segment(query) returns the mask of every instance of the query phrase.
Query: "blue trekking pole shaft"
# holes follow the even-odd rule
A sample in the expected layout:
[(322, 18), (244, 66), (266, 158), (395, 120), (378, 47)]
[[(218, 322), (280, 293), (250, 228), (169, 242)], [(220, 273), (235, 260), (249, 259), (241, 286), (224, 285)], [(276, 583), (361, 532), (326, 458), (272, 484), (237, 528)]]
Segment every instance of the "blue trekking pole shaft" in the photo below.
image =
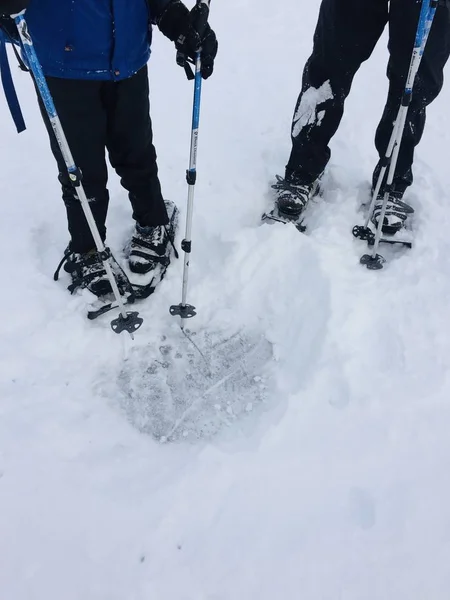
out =
[[(395, 174), (400, 149), (408, 112), (412, 99), (414, 85), (421, 62), (438, 4), (437, 0), (423, 0), (409, 71), (404, 93), (392, 136), (391, 142), (388, 149), (387, 158), (391, 162), (386, 165), (385, 172), (389, 165), (388, 177), (386, 183), (386, 189), (383, 204), (378, 223), (372, 255), (374, 257), (376, 256), (382, 233), (382, 228), (384, 221), (388, 201)], [(380, 190), (382, 182), (381, 174), (377, 186)]]
[[(184, 259), (182, 293), (182, 299), (181, 304), (171, 307), (170, 311), (172, 315), (181, 317), (181, 328), (184, 329), (184, 320), (192, 317), (196, 315), (195, 308), (187, 303), (188, 286), (190, 259), (192, 240), (192, 228), (195, 187), (197, 176), (197, 157), (201, 99), (202, 86), (201, 61), (201, 48), (196, 52), (195, 66), (194, 89), (190, 151), (189, 167), (186, 173), (186, 177), (188, 186), (188, 195), (185, 237), (182, 243), (182, 249), (184, 252)], [(196, 29), (200, 37), (202, 37), (207, 24), (209, 13), (210, 0), (197, 0), (197, 16)]]
[[(123, 322), (129, 320), (129, 316), (125, 309), (124, 303), (118, 288), (110, 263), (110, 251), (104, 245), (94, 218), (83, 186), (81, 182), (81, 172), (76, 166), (44, 75), (39, 61), (24, 17), (24, 12), (14, 16), (14, 20), (18, 30), (24, 53), (49, 119), (51, 126), (65, 162), (70, 180), (76, 191), (76, 195), (80, 201), (98, 252), (101, 257), (117, 303), (119, 307)], [(130, 333), (137, 328), (133, 327)], [(122, 330), (128, 330), (125, 326)]]
[[(365, 263), (370, 269), (370, 264), (375, 268), (381, 268), (381, 257), (377, 258), (377, 252), (381, 238), (384, 219), (397, 165), (399, 152), (402, 140), (408, 112), (412, 99), (414, 85), (425, 49), (438, 4), (438, 0), (423, 0), (409, 69), (406, 83), (400, 106), (386, 153), (382, 161), (380, 171), (365, 224), (364, 229), (366, 229), (374, 211), (376, 201), (380, 192), (387, 171), (388, 171), (382, 208), (378, 222), (371, 258), (373, 263)], [(362, 258), (367, 259), (367, 254)]]
[(367, 219), (365, 225), (367, 227), (373, 212), (374, 206), (387, 170), (392, 163), (393, 152), (395, 147), (399, 150), (399, 136), (401, 141), (409, 105), (411, 101), (414, 83), (420, 64), (437, 7), (437, 1), (427, 0), (423, 0), (416, 34), (415, 43), (410, 64), (408, 76), (402, 101), (382, 166), (375, 190)]
[(23, 50), (26, 56), (27, 61), (46, 111), (59, 146), (61, 151), (70, 176), (72, 181), (76, 178), (78, 173), (60, 122), (56, 109), (33, 45), (24, 16), (21, 14), (14, 18), (21, 40)]
[[(187, 171), (188, 196), (185, 241), (191, 243), (192, 234), (193, 208), (195, 188), (197, 173), (197, 158), (201, 95), (202, 84), (201, 71), (201, 62), (200, 51), (196, 56), (196, 61), (194, 87), (194, 93), (192, 123), (190, 151), (189, 167)], [(190, 247), (188, 252), (185, 251), (182, 304), (185, 305), (187, 298), (187, 291)]]

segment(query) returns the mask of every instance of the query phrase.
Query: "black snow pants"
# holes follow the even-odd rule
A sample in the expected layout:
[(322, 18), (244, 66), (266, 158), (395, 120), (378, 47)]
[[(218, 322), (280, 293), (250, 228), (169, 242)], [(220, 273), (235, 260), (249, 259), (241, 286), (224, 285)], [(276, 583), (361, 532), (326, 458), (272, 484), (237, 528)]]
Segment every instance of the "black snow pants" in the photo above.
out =
[[(103, 241), (106, 236), (106, 221), (109, 199), (107, 184), (108, 175), (105, 154), (107, 149), (110, 163), (120, 177), (123, 186), (129, 193), (134, 219), (143, 226), (163, 225), (169, 222), (160, 187), (156, 159), (156, 152), (152, 142), (152, 127), (149, 112), (149, 87), (147, 66), (130, 78), (119, 82), (46, 78), (76, 165), (82, 170), (82, 181), (98, 228)], [(64, 203), (66, 207), (72, 250), (81, 253), (94, 249), (95, 245), (80, 203), (68, 177), (66, 167), (45, 111), (40, 103), (43, 116), (49, 134), (52, 151), (57, 161)]]
[[(305, 67), (301, 93), (296, 106), (292, 129), (292, 151), (286, 169), (286, 176), (295, 175), (306, 184), (319, 178), (330, 158), (329, 142), (338, 129), (343, 113), (345, 100), (349, 93), (354, 76), (362, 63), (369, 58), (387, 23), (389, 23), (389, 46), (390, 58), (387, 71), (389, 86), (387, 102), (375, 136), (375, 142), (380, 158), (385, 154), (400, 104), (407, 78), (421, 6), (420, 0), (380, 0), (322, 0), (318, 22), (314, 37), (313, 52)], [(443, 84), (443, 70), (450, 54), (450, 0), (440, 0), (416, 81), (400, 151), (393, 187), (401, 193), (413, 182), (412, 167), (415, 146), (420, 142), (425, 127), (426, 107), (438, 96)], [(374, 179), (378, 172), (378, 165), (374, 173)]]

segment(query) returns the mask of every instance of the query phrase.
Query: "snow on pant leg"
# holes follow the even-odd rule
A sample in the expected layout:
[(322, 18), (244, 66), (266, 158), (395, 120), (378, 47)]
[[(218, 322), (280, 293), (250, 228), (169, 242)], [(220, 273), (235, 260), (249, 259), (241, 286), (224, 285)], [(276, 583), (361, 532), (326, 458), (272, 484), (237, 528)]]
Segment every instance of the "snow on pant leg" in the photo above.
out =
[[(399, 154), (394, 184), (396, 190), (403, 192), (413, 182), (412, 167), (415, 147), (419, 144), (425, 127), (426, 107), (438, 96), (443, 84), (443, 70), (450, 54), (450, 1), (440, 1), (415, 83)], [(389, 47), (390, 59), (388, 67), (389, 89), (388, 97), (381, 121), (376, 132), (375, 142), (380, 158), (384, 156), (389, 142), (400, 105), (408, 74), (420, 12), (421, 4), (412, 0), (391, 0), (389, 21), (390, 35)], [(375, 185), (380, 168), (378, 164), (374, 173), (374, 183)]]
[[(106, 130), (106, 114), (102, 106), (100, 95), (102, 82), (54, 78), (48, 77), (47, 81), (76, 165), (82, 170), (82, 181), (91, 209), (102, 239), (106, 238), (106, 228), (105, 224), (109, 198), (107, 188), (107, 168), (105, 158)], [(75, 188), (71, 185), (65, 164), (44, 108), (40, 102), (41, 111), (49, 134), (52, 151), (58, 164), (60, 182), (62, 186), (63, 198), (66, 207), (69, 231), (71, 236), (71, 247), (74, 252), (86, 252), (96, 247)]]
[(322, 0), (318, 21), (314, 36), (313, 52), (306, 65), (303, 75), (302, 90), (296, 105), (292, 127), (292, 149), (289, 161), (286, 167), (286, 176), (295, 175), (306, 183), (314, 181), (323, 171), (330, 158), (329, 142), (337, 130), (343, 115), (345, 99), (349, 93), (354, 76), (362, 63), (369, 58), (388, 20), (388, 0)]
[(142, 226), (166, 225), (169, 221), (161, 190), (156, 159), (156, 152), (152, 142), (152, 126), (149, 111), (149, 86), (147, 68), (146, 66), (132, 77), (123, 81), (107, 84), (104, 100), (108, 112), (107, 145), (111, 164), (121, 178), (122, 185), (128, 191), (133, 210), (133, 218)]

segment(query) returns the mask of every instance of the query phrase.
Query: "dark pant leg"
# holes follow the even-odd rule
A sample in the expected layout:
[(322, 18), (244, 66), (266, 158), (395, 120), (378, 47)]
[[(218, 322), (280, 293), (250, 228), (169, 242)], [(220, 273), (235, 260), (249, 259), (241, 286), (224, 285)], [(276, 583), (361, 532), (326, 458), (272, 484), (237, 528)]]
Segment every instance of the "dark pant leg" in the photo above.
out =
[(387, 22), (388, 16), (388, 0), (322, 0), (317, 27), (314, 36), (313, 52), (306, 65), (303, 76), (302, 91), (297, 102), (292, 127), (292, 150), (286, 170), (286, 176), (295, 175), (306, 183), (314, 181), (323, 171), (330, 157), (329, 142), (337, 130), (343, 115), (345, 99), (349, 93), (354, 76), (363, 61), (369, 58)]
[[(413, 182), (412, 167), (415, 147), (419, 144), (424, 130), (427, 106), (438, 96), (443, 84), (443, 70), (450, 54), (450, 3), (441, 3), (438, 7), (413, 90), (413, 95), (400, 148), (394, 183), (395, 190), (402, 192)], [(397, 117), (408, 74), (420, 12), (421, 4), (412, 0), (391, 0), (390, 15), (390, 59), (388, 67), (389, 89), (388, 97), (381, 121), (377, 129), (375, 141), (380, 158), (384, 156), (393, 130), (393, 124)], [(379, 172), (379, 164), (374, 172), (374, 186)]]
[[(106, 128), (106, 114), (102, 106), (100, 93), (103, 82), (50, 78), (46, 79), (57, 110), (75, 162), (82, 172), (84, 189), (89, 200), (91, 209), (102, 239), (106, 238), (106, 229), (105, 224), (108, 206), (107, 177), (107, 170), (105, 158)], [(72, 250), (76, 252), (86, 252), (94, 248), (95, 244), (74, 187), (70, 183), (65, 164), (44, 108), (40, 100), (40, 106), (49, 135), (52, 150), (58, 165), (60, 182), (62, 186), (63, 198), (66, 207)]]
[(133, 210), (133, 217), (141, 226), (151, 226), (167, 224), (169, 220), (163, 199), (158, 174), (155, 149), (152, 142), (152, 128), (149, 111), (149, 88), (147, 67), (143, 67), (135, 76), (120, 82), (108, 84), (104, 97), (108, 113), (107, 145), (111, 164), (121, 178), (122, 185), (128, 191)]

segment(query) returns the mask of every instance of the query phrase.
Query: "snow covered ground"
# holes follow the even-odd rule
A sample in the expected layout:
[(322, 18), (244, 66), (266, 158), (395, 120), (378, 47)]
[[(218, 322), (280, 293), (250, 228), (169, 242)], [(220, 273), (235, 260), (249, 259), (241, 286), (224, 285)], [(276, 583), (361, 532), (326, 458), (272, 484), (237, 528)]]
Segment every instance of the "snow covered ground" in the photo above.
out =
[[(282, 171), (289, 152), (289, 127), (304, 62), (309, 53), (319, 0), (301, 4), (290, 0), (277, 12), (267, 0), (230, 0), (212, 6), (212, 20), (221, 42), (216, 74), (204, 87), (190, 295), (199, 312), (191, 327), (208, 360), (237, 360), (244, 365), (221, 386), (206, 391), (186, 417), (197, 383), (208, 369), (183, 336), (167, 308), (180, 299), (181, 261), (173, 266), (155, 296), (138, 308), (146, 322), (133, 343), (110, 332), (109, 317), (90, 323), (84, 318), (82, 298), (68, 296), (63, 283), (54, 283), (51, 276), (68, 239), (53, 162), (30, 83), (24, 75), (16, 76), (29, 130), (18, 137), (0, 98), (2, 217), (0, 221), (0, 252), (2, 269), (0, 371), (0, 596), (1, 600), (447, 600), (450, 596), (450, 265), (450, 171), (448, 167), (450, 86), (429, 110), (428, 126), (417, 156), (416, 183), (409, 197), (416, 209), (416, 243), (413, 251), (395, 253), (384, 271), (372, 274), (358, 264), (365, 247), (351, 238), (351, 227), (362, 220), (357, 210), (376, 158), (372, 138), (385, 98), (386, 39), (357, 76), (342, 126), (334, 141), (327, 188), (313, 212), (309, 234), (303, 236), (287, 225), (258, 226), (270, 179)], [(151, 63), (152, 112), (164, 192), (184, 210), (192, 89), (175, 63), (171, 44), (158, 34)], [(112, 175), (108, 242), (118, 254), (132, 226), (126, 194)], [(194, 376), (173, 380), (187, 390), (171, 407), (168, 392), (153, 387), (177, 360)], [(171, 424), (178, 426), (173, 444), (159, 441)], [(217, 366), (211, 385), (228, 375)]]

